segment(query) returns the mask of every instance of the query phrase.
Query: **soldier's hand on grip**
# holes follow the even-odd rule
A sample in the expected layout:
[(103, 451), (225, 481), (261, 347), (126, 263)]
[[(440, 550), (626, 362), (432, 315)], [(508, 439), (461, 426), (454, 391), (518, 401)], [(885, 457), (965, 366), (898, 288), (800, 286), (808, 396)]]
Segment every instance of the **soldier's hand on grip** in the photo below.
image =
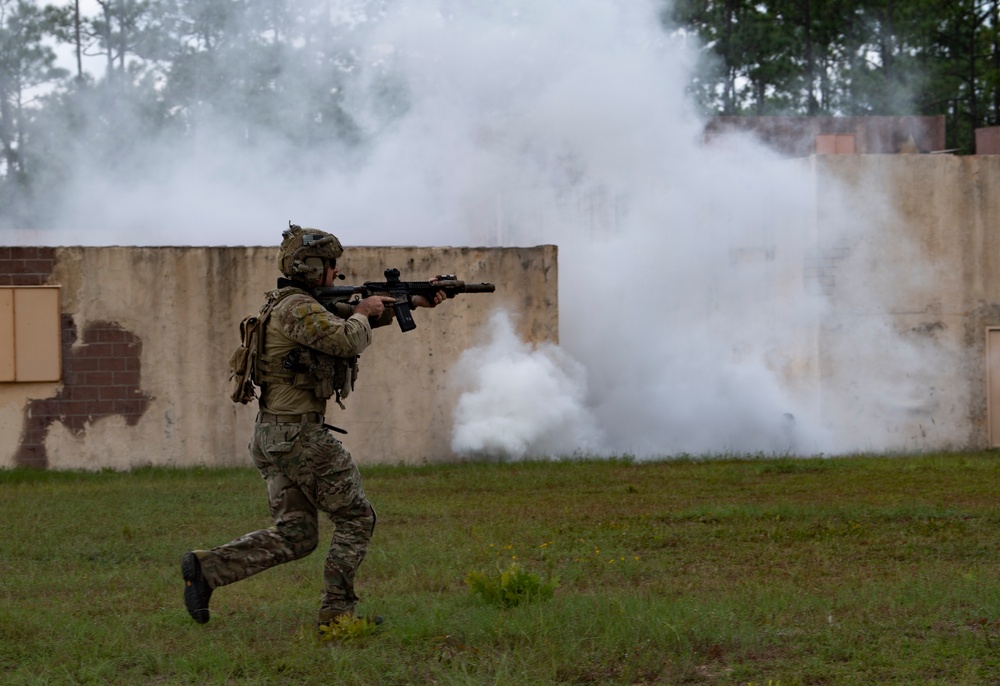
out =
[(354, 309), (354, 313), (369, 317), (378, 318), (383, 314), (386, 304), (392, 304), (395, 300), (391, 297), (377, 295), (373, 295), (361, 300)]

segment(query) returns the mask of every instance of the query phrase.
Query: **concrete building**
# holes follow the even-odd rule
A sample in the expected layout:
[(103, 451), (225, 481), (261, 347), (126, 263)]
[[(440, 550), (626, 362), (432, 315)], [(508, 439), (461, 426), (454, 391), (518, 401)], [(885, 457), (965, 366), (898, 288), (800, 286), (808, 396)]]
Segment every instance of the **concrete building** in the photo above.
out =
[(1000, 154), (1000, 126), (994, 126), (976, 129), (975, 135), (976, 155), (996, 155)]
[(721, 116), (710, 119), (705, 128), (705, 140), (710, 143), (730, 135), (751, 135), (768, 147), (783, 155), (791, 157), (804, 157), (814, 154), (893, 154), (903, 152), (941, 152), (945, 147), (945, 116), (860, 116), (856, 117), (836, 116)]

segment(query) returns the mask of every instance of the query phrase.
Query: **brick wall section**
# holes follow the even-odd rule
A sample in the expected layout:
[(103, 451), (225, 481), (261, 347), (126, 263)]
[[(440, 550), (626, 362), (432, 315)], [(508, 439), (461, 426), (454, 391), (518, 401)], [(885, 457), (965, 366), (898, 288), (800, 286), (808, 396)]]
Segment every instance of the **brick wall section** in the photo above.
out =
[(0, 247), (0, 286), (35, 286), (47, 284), (56, 262), (55, 248), (47, 247)]
[(146, 411), (151, 400), (140, 388), (140, 365), (142, 342), (132, 333), (111, 322), (91, 322), (85, 328), (81, 343), (74, 348), (77, 332), (70, 315), (62, 315), (63, 386), (53, 397), (30, 401), (25, 408), (25, 417), (20, 444), (14, 460), (19, 466), (45, 468), (48, 464), (45, 441), (49, 426), (57, 420), (76, 434), (82, 433), (88, 425), (98, 419), (116, 415), (123, 416), (129, 425), (135, 425)]
[[(78, 333), (71, 314), (63, 313), (61, 319), (63, 379), (59, 391), (50, 398), (31, 400), (25, 406), (21, 437), (15, 459), (17, 466), (46, 468), (48, 464), (45, 442), (51, 424), (58, 421), (78, 435), (97, 419), (116, 415), (123, 416), (129, 425), (135, 425), (148, 408), (151, 398), (140, 390), (142, 340), (113, 322), (95, 321), (87, 323), (77, 346)], [(32, 286), (49, 284), (56, 261), (56, 249), (43, 247), (0, 247), (0, 286)]]

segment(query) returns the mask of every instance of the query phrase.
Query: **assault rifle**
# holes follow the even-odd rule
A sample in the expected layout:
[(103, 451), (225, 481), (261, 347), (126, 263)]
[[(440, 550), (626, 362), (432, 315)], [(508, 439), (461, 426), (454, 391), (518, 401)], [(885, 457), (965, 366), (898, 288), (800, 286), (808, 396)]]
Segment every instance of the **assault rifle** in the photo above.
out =
[(411, 313), (411, 297), (419, 295), (432, 301), (437, 291), (443, 291), (448, 299), (460, 293), (493, 293), (496, 287), (491, 283), (469, 283), (456, 279), (455, 275), (440, 275), (433, 281), (408, 282), (400, 280), (400, 271), (394, 268), (384, 270), (385, 282), (366, 282), (360, 286), (325, 286), (313, 288), (312, 294), (329, 311), (344, 318), (348, 318), (353, 311), (353, 304), (348, 300), (356, 295), (363, 298), (375, 295), (391, 296), (396, 301), (391, 304), (401, 331), (405, 332), (417, 328)]

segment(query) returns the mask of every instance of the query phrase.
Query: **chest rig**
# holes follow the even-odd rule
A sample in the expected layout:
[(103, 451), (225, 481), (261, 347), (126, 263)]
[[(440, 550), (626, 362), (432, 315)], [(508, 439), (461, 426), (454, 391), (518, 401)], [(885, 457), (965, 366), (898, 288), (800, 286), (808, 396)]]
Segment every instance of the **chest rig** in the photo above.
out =
[(268, 320), (273, 310), (282, 299), (298, 291), (291, 288), (282, 288), (268, 293), (267, 300), (259, 316), (260, 321), (259, 344), (252, 371), (253, 382), (262, 387), (266, 384), (281, 384), (304, 390), (311, 390), (317, 398), (325, 401), (333, 397), (341, 408), (345, 407), (342, 401), (353, 390), (359, 369), (357, 356), (339, 357), (301, 346), (280, 357), (268, 356), (264, 351)]

